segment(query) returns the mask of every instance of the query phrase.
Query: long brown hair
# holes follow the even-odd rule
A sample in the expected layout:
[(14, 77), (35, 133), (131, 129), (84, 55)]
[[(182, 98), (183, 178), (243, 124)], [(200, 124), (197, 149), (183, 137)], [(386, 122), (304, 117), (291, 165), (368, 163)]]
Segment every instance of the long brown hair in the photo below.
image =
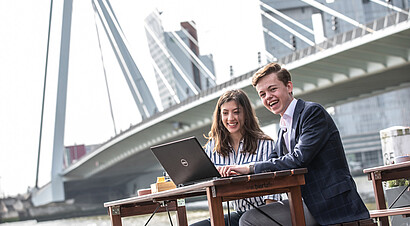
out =
[(207, 145), (211, 139), (215, 139), (215, 146), (213, 151), (216, 151), (223, 156), (228, 156), (231, 149), (229, 145), (230, 141), (229, 132), (225, 127), (222, 122), (221, 115), (221, 106), (225, 103), (230, 101), (234, 101), (243, 108), (244, 114), (244, 124), (242, 130), (243, 139), (244, 143), (242, 152), (248, 152), (252, 154), (256, 152), (258, 143), (258, 139), (272, 140), (268, 135), (264, 134), (260, 128), (259, 123), (254, 110), (252, 107), (249, 99), (245, 92), (239, 89), (227, 91), (222, 95), (220, 97), (215, 108), (213, 115), (213, 122), (211, 127), (211, 131), (208, 133), (208, 137), (206, 137), (208, 140)]

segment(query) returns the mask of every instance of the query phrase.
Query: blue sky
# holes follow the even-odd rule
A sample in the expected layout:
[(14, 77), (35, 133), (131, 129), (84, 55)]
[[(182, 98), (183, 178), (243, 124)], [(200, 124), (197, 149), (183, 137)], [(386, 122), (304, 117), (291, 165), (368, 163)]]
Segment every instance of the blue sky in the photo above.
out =
[[(36, 169), (45, 62), (50, 1), (14, 0), (0, 0), (0, 159), (0, 196), (21, 193), (34, 186)], [(194, 1), (182, 0), (147, 1), (143, 1), (122, 0), (111, 3), (129, 44), (134, 59), (150, 88), (155, 92), (156, 88), (152, 67), (147, 60), (150, 56), (148, 50), (143, 24), (144, 18), (157, 7), (162, 13), (163, 24), (166, 30), (178, 30), (180, 21), (195, 20), (197, 27), (201, 54), (213, 54), (218, 84), (229, 79), (229, 66), (233, 65), (235, 74), (240, 75), (258, 67), (257, 52), (264, 49), (258, 1), (248, 0), (198, 0)], [(94, 15), (90, 1), (74, 1), (73, 10), (65, 133), (65, 145), (84, 144), (96, 144), (108, 140), (114, 133), (109, 108), (95, 28)], [(54, 7), (50, 48), (45, 117), (43, 127), (42, 153), (40, 173), (40, 183), (46, 183), (50, 173), (53, 123), (55, 99), (59, 44), (58, 43), (61, 20), (62, 1), (54, 1)], [(116, 121), (117, 130), (124, 130), (140, 121), (138, 112), (110, 49), (102, 38), (104, 57)]]

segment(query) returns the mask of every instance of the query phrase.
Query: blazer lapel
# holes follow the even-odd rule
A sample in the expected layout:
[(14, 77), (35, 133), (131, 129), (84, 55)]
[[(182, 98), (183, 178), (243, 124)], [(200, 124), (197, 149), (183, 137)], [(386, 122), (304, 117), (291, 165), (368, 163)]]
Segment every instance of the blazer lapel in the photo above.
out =
[(305, 105), (305, 101), (301, 100), (303, 99), (298, 99), (297, 104), (296, 102), (295, 110), (293, 116), (291, 133), (290, 138), (291, 136), (290, 147), (291, 145), (291, 150), (293, 150), (296, 144), (296, 130), (297, 126), (299, 123), (300, 116), (302, 111), (303, 111)]
[(279, 151), (279, 156), (281, 156), (285, 155), (284, 150), (284, 144), (285, 146), (283, 135), (283, 131), (284, 130), (280, 129), (279, 135), (277, 143), (277, 147)]

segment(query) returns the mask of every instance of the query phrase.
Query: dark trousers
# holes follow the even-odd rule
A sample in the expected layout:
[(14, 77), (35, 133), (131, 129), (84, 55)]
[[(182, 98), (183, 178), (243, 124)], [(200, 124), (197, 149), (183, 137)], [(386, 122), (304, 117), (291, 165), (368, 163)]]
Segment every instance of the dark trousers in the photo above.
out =
[[(262, 206), (259, 207), (259, 210), (263, 211), (264, 213), (268, 215), (280, 224), (284, 226), (292, 226), (291, 219), (289, 200), (280, 201)], [(273, 221), (257, 210), (256, 209), (252, 209), (245, 212), (240, 220), (240, 226), (263, 226), (267, 225), (271, 226), (278, 225)], [(311, 214), (304, 202), (303, 201), (303, 205), (306, 225), (309, 226), (317, 226), (319, 225)]]
[[(239, 226), (239, 220), (241, 216), (244, 213), (240, 212), (231, 212), (230, 215), (230, 225), (233, 226)], [(210, 226), (211, 224), (209, 217), (208, 219), (197, 222), (193, 224), (190, 225), (192, 226)], [(225, 225), (228, 226), (228, 215), (226, 214), (224, 215)]]

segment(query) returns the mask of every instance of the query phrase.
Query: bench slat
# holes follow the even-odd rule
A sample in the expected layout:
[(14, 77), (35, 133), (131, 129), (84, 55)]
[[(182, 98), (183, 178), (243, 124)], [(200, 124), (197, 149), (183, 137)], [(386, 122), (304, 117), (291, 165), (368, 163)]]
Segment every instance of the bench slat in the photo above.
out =
[(360, 220), (356, 221), (343, 223), (339, 224), (331, 225), (329, 226), (377, 226), (377, 223), (374, 222), (373, 219), (363, 219), (365, 220)]
[(410, 216), (410, 207), (403, 207), (399, 208), (388, 209), (374, 210), (369, 210), (370, 216), (373, 218), (384, 217), (388, 216), (401, 215), (408, 217)]

